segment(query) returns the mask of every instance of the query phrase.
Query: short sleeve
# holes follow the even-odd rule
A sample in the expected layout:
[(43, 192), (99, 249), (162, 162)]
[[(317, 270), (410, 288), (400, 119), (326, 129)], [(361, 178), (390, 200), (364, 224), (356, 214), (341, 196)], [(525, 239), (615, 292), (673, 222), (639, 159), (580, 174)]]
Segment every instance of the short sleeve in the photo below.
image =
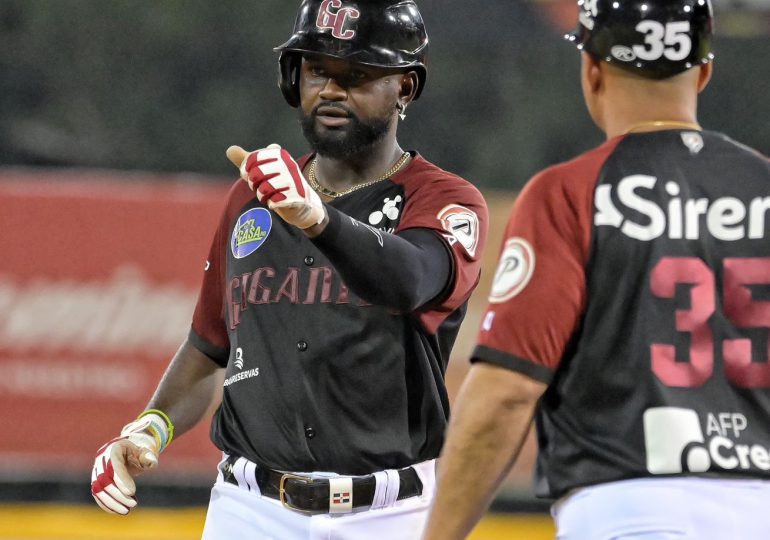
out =
[(493, 282), (471, 361), (483, 361), (521, 372), (535, 379), (548, 383), (561, 362), (573, 336), (580, 325), (586, 304), (586, 271), (591, 245), (593, 196), (600, 169), (616, 143), (612, 143), (570, 162), (547, 169), (529, 181), (516, 200), (507, 225)]
[(448, 315), (465, 303), (478, 283), (481, 269), (481, 256), (486, 243), (488, 224), (488, 212), (486, 203), (480, 192), (471, 183), (441, 170), (442, 174), (426, 175), (414, 190), (406, 193), (406, 202), (403, 217), (395, 233), (412, 228), (425, 228), (434, 231), (445, 243), (452, 256), (453, 264), (453, 280), (447, 293), (443, 295), (440, 305), (428, 305), (420, 315), (421, 320), (426, 329), (435, 330)]
[[(191, 344), (223, 367), (227, 365), (230, 347), (224, 308), (224, 298), (223, 289), (226, 273), (227, 256), (230, 216), (228, 208), (233, 205), (228, 204), (220, 219), (218, 226), (213, 238), (205, 265), (203, 279), (193, 317), (191, 329), (188, 338)], [(236, 184), (228, 197), (229, 204), (233, 200), (234, 193), (240, 186)]]

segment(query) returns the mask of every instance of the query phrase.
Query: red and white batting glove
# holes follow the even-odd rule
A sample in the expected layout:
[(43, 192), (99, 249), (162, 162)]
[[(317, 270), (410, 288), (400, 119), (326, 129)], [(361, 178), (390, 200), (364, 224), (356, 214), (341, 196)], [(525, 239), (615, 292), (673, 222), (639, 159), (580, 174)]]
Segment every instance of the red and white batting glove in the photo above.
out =
[(285, 221), (301, 229), (306, 229), (323, 221), (326, 215), (322, 201), (316, 192), (309, 186), (298, 165), (287, 151), (276, 144), (272, 144), (265, 148), (249, 153), (237, 146), (230, 147), (227, 152), (229, 159), (240, 169), (241, 177), (255, 193), (259, 201), (264, 203)]
[(145, 415), (125, 426), (121, 431), (121, 436), (111, 440), (100, 448), (95, 459), (91, 480), (91, 493), (98, 505), (107, 512), (123, 515), (127, 514), (138, 504), (135, 497), (136, 487), (133, 477), (158, 465), (158, 455), (169, 443), (173, 435), (173, 428), (159, 415), (153, 413)]

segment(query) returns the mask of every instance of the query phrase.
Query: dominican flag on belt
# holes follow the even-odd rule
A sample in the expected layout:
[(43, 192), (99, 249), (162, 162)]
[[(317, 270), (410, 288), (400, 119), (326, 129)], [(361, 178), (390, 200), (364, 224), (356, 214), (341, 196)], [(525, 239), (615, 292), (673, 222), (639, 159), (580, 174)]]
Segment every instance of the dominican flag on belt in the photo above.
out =
[(337, 493), (333, 493), (332, 498), (334, 504), (346, 504), (350, 502), (350, 492), (339, 492)]

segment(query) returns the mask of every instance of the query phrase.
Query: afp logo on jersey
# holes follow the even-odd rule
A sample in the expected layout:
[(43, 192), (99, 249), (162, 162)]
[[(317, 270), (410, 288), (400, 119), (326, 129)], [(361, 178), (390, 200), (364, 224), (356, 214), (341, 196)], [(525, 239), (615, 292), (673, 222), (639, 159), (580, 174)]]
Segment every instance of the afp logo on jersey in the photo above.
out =
[(770, 470), (770, 441), (759, 444), (745, 436), (750, 425), (747, 417), (739, 412), (713, 412), (706, 415), (703, 428), (698, 413), (691, 409), (672, 407), (656, 407), (645, 410), (643, 417), (643, 423), (647, 470), (652, 474), (700, 473), (712, 470), (743, 470), (747, 471)]

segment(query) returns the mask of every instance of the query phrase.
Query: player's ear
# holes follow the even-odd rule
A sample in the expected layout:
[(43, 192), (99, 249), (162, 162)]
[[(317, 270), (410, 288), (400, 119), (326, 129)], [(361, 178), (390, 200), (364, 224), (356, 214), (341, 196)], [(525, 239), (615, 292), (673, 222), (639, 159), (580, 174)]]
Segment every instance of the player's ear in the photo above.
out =
[(584, 88), (591, 91), (591, 93), (595, 94), (602, 88), (604, 75), (601, 66), (601, 61), (584, 51), (582, 52), (581, 73)]
[(409, 103), (414, 99), (419, 83), (417, 72), (413, 71), (409, 71), (404, 73), (403, 73), (400, 79), (399, 96), (399, 101), (405, 104)]
[(710, 81), (713, 73), (713, 61), (708, 63), (700, 66), (698, 81), (698, 93), (702, 92), (706, 87)]

